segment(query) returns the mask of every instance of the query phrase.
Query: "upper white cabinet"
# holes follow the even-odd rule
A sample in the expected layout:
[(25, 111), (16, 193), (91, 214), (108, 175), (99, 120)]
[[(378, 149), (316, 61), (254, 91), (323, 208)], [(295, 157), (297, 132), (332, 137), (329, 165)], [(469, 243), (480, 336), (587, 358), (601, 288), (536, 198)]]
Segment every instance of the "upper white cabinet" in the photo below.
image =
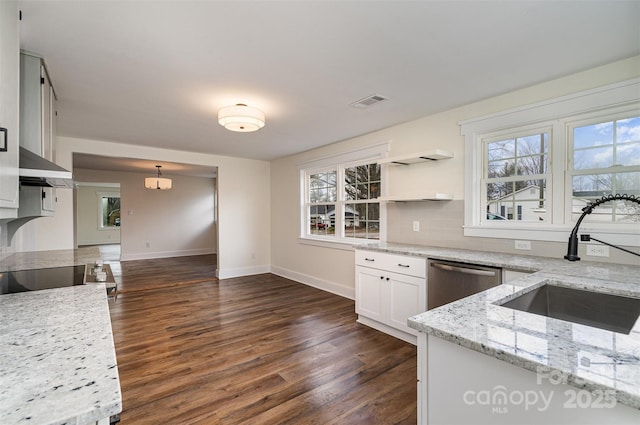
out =
[[(55, 122), (56, 118), (55, 94), (43, 60), (39, 57), (24, 53), (20, 53), (20, 145), (32, 152), (50, 161), (54, 161)], [(20, 208), (18, 213), (19, 217), (46, 216), (54, 215), (56, 206), (55, 189), (48, 187), (22, 187), (21, 192), (21, 201)]]
[(2, 0), (0, 4), (0, 129), (0, 181), (0, 219), (16, 218), (19, 204), (18, 179), (19, 141), (18, 137), (19, 131), (18, 115), (19, 107), (19, 13), (16, 1)]
[[(401, 167), (416, 164), (421, 164), (453, 158), (453, 153), (442, 149), (434, 149), (430, 150), (406, 155), (385, 158), (378, 161), (379, 164), (387, 164), (391, 166), (397, 166)], [(419, 201), (427, 200), (436, 201), (453, 200), (453, 194), (430, 191), (424, 191), (415, 193), (392, 193), (377, 199), (382, 202), (396, 202)]]

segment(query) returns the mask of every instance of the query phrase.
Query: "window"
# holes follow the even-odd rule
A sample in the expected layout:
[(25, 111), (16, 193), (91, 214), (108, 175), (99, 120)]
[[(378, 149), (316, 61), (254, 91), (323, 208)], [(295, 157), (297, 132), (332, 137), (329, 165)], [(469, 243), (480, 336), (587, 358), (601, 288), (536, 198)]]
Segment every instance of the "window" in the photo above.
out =
[[(570, 126), (572, 157), (571, 166), (568, 173), (571, 184), (571, 220), (577, 220), (588, 202), (597, 200), (605, 195), (616, 194), (626, 194), (640, 197), (640, 115), (626, 118), (608, 120), (604, 122), (584, 122)], [(614, 203), (607, 203), (595, 209), (587, 219), (594, 222), (609, 223), (621, 223), (640, 222), (640, 205), (627, 201), (621, 200)]]
[(483, 188), (486, 194), (486, 215), (481, 220), (510, 220), (534, 222), (546, 220), (546, 189), (549, 178), (549, 140), (550, 130), (543, 130), (533, 133), (528, 133), (520, 136), (494, 140), (489, 139), (484, 141), (485, 158)]
[(98, 193), (99, 203), (99, 214), (100, 220), (99, 227), (102, 229), (118, 227), (120, 226), (120, 195), (116, 193)]
[[(623, 82), (460, 123), (465, 140), (465, 198), (464, 235), (469, 236), (566, 242), (569, 234), (587, 203), (611, 194), (640, 195), (640, 100), (637, 95), (640, 91), (640, 79)], [(603, 203), (584, 219), (580, 230), (604, 237), (607, 242), (619, 245), (640, 246), (640, 205), (629, 201)]]
[[(388, 143), (346, 155), (341, 155), (318, 162), (338, 162), (333, 164), (315, 167), (301, 168), (302, 207), (301, 218), (301, 238), (350, 243), (369, 240), (380, 240), (384, 213), (384, 208), (378, 200), (382, 193), (383, 169), (375, 160), (382, 157), (382, 153), (388, 149)], [(368, 156), (364, 160), (349, 161), (359, 156)]]

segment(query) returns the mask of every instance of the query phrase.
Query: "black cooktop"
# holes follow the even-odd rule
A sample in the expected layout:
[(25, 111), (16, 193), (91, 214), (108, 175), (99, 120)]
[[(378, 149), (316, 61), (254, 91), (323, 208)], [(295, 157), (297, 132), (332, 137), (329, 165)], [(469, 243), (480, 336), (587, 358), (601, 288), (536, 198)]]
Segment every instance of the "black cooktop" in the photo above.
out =
[(1, 273), (2, 277), (0, 280), (0, 294), (4, 294), (56, 288), (78, 285), (82, 285), (84, 282), (85, 265), (74, 266), (34, 269)]

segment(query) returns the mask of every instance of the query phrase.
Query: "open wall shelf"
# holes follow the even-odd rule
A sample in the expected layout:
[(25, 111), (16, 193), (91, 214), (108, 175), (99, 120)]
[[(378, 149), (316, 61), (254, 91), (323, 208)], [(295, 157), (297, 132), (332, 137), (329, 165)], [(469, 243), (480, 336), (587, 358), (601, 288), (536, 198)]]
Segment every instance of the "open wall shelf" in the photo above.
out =
[(435, 149), (427, 151), (406, 155), (379, 159), (378, 164), (407, 165), (428, 162), (452, 158), (453, 154), (452, 152), (440, 149)]

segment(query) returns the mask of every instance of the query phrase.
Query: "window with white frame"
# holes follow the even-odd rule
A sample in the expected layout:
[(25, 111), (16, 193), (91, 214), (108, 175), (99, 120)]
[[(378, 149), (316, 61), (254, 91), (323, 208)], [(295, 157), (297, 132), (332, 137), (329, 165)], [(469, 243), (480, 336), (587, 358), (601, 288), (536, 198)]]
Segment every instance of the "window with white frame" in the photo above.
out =
[[(589, 120), (582, 121), (569, 125), (569, 146), (572, 158), (568, 172), (568, 182), (571, 186), (571, 220), (578, 220), (584, 206), (606, 195), (625, 194), (640, 197), (640, 116), (613, 115), (607, 119)], [(640, 223), (640, 205), (631, 201), (619, 200), (598, 206), (587, 218), (587, 222), (612, 223)]]
[(98, 195), (98, 206), (99, 228), (104, 229), (115, 228), (120, 226), (120, 193), (108, 193), (100, 192)]
[[(640, 196), (640, 100), (637, 95), (640, 90), (640, 78), (497, 114), (460, 123), (465, 140), (465, 236), (473, 236), (554, 241), (567, 241), (569, 232), (587, 204), (605, 195), (620, 194)], [(640, 205), (629, 200), (603, 203), (585, 218), (581, 228), (609, 237), (607, 242), (640, 247)]]
[(484, 174), (482, 189), (486, 194), (483, 220), (509, 220), (533, 222), (539, 222), (547, 219), (547, 183), (550, 179), (549, 158), (549, 143), (550, 129), (542, 129), (511, 137), (483, 140), (484, 156)]
[[(381, 230), (385, 210), (377, 199), (381, 196), (384, 171), (377, 161), (388, 148), (388, 143), (359, 153), (329, 158), (321, 162), (331, 162), (333, 164), (301, 168), (301, 194), (302, 200), (301, 223), (301, 238), (350, 243), (369, 240), (380, 240)], [(353, 161), (354, 157), (367, 155), (367, 158)], [(372, 156), (372, 152), (379, 152)]]

